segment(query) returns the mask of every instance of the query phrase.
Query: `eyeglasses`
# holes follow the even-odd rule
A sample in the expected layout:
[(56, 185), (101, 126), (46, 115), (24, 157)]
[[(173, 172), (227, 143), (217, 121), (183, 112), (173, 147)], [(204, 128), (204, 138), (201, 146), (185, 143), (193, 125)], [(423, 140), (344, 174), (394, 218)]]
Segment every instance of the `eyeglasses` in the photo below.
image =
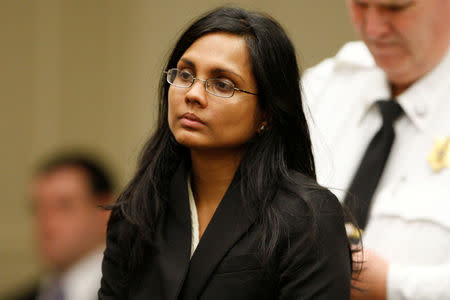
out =
[(184, 88), (188, 88), (192, 86), (195, 80), (198, 80), (204, 82), (206, 91), (211, 94), (219, 97), (226, 98), (232, 97), (236, 91), (243, 92), (249, 94), (256, 95), (258, 94), (236, 88), (234, 84), (230, 81), (225, 79), (216, 78), (212, 78), (204, 80), (203, 79), (195, 78), (193, 74), (185, 70), (180, 70), (176, 68), (172, 68), (165, 72), (167, 75), (167, 82), (172, 85), (177, 87)]

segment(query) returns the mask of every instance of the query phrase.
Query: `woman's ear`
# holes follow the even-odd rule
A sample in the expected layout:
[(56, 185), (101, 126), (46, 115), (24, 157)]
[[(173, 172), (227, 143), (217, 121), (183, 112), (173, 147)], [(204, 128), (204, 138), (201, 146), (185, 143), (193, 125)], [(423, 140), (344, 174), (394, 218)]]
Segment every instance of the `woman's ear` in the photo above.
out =
[(263, 122), (260, 127), (259, 127), (257, 131), (259, 135), (260, 134), (263, 134), (267, 127), (267, 123), (265, 122)]
[(259, 120), (257, 126), (257, 133), (261, 135), (262, 134), (268, 129), (267, 113), (265, 112), (261, 112), (260, 115)]
[(257, 133), (261, 135), (262, 134), (268, 129), (268, 125), (267, 121), (263, 121), (261, 122), (260, 122), (257, 129)]

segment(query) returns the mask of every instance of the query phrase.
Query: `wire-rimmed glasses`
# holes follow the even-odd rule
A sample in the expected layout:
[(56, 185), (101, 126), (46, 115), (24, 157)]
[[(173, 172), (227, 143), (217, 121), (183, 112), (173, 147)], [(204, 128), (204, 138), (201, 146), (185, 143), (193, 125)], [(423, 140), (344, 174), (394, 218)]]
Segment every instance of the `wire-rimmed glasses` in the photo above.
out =
[(243, 92), (248, 94), (257, 95), (256, 93), (249, 92), (235, 87), (234, 83), (228, 80), (219, 78), (212, 78), (204, 80), (203, 79), (195, 78), (193, 74), (186, 70), (180, 70), (176, 68), (172, 68), (165, 72), (167, 75), (167, 82), (172, 85), (181, 88), (188, 88), (192, 86), (195, 80), (203, 81), (205, 84), (205, 88), (207, 92), (213, 95), (224, 98), (229, 98), (233, 96), (236, 91)]

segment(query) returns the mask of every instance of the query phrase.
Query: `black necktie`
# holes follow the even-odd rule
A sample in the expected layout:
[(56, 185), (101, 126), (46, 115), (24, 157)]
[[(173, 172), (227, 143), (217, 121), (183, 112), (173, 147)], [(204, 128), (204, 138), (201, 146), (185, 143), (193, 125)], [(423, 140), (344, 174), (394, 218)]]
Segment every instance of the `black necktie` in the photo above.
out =
[(369, 144), (358, 168), (354, 176), (344, 202), (350, 210), (356, 220), (359, 227), (363, 230), (367, 223), (367, 218), (370, 207), (371, 200), (382, 174), (393, 143), (395, 135), (393, 124), (402, 112), (402, 109), (396, 100), (379, 100), (376, 103), (382, 115), (383, 123), (379, 130), (372, 139)]

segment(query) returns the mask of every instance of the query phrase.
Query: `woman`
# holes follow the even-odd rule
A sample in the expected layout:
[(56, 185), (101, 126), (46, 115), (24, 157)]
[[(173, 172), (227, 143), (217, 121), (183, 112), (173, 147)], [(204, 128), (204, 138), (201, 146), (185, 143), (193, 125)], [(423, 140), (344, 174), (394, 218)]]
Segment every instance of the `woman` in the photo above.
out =
[(108, 227), (107, 248), (104, 255), (102, 284), (99, 293), (101, 299), (348, 299), (350, 290), (351, 261), (340, 204), (331, 193), (317, 185), (308, 129), (302, 107), (298, 69), (293, 45), (279, 25), (268, 17), (234, 8), (218, 8), (196, 21), (182, 34), (171, 54), (161, 81), (159, 118), (157, 129), (144, 148), (138, 171), (116, 204)]

